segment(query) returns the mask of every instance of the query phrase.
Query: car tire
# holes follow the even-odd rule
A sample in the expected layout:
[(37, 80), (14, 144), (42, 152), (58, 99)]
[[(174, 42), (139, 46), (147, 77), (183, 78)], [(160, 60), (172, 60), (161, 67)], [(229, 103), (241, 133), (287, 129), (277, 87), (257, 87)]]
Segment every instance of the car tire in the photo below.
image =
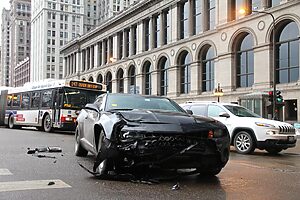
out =
[(200, 169), (198, 170), (200, 174), (199, 175), (203, 177), (204, 176), (215, 176), (221, 172), (222, 168), (218, 168), (214, 169), (210, 169), (206, 170)]
[(254, 139), (247, 131), (239, 131), (234, 138), (234, 146), (237, 152), (241, 154), (249, 154), (253, 152), (255, 148)]
[(266, 150), (269, 154), (274, 155), (275, 155), (282, 151), (284, 149), (278, 148), (266, 148)]
[(80, 141), (79, 128), (77, 124), (75, 131), (75, 155), (79, 157), (86, 157), (88, 153), (88, 151), (83, 148), (80, 143)]
[(10, 115), (8, 121), (8, 127), (11, 129), (17, 128), (16, 127), (14, 123), (14, 119), (13, 115)]
[(46, 115), (43, 120), (43, 127), (44, 131), (49, 133), (50, 132), (52, 131), (52, 121), (49, 114), (46, 114)]
[[(102, 161), (99, 165), (96, 170), (98, 174), (98, 175), (103, 176), (107, 175), (110, 167), (111, 166), (110, 163), (111, 163), (109, 159), (106, 159)], [(98, 152), (101, 153), (101, 149), (103, 144), (104, 144), (105, 134), (103, 129), (102, 128), (100, 134), (99, 138), (98, 147)]]

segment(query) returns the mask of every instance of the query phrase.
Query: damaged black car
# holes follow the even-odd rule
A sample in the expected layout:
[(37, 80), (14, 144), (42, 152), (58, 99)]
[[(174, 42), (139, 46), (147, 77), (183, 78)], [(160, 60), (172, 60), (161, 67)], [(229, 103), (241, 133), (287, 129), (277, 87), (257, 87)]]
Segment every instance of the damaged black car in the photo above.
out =
[(128, 168), (141, 167), (153, 167), (167, 169), (196, 169), (197, 173), (208, 175), (215, 175), (219, 173), (229, 160), (229, 135), (225, 126), (221, 123), (211, 118), (195, 116), (189, 114), (176, 103), (168, 98), (153, 96), (147, 96), (128, 94), (103, 94), (97, 98), (93, 104), (88, 104), (81, 111), (77, 119), (77, 125), (75, 133), (75, 152), (76, 156), (87, 156), (88, 152), (92, 153), (95, 157), (95, 161), (93, 169), (93, 173), (100, 175), (104, 175), (110, 172)]

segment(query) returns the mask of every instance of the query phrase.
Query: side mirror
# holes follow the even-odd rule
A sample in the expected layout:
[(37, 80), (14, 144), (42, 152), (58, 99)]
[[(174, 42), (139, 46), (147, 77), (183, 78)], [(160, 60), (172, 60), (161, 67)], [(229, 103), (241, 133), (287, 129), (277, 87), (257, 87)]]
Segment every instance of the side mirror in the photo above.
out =
[(187, 113), (191, 115), (193, 115), (193, 114), (192, 110), (186, 110)]
[(221, 112), (219, 115), (219, 117), (223, 117), (230, 118), (230, 115), (229, 114), (225, 112)]
[(98, 106), (97, 106), (94, 104), (86, 104), (85, 107), (85, 109), (92, 110), (98, 112), (100, 112)]

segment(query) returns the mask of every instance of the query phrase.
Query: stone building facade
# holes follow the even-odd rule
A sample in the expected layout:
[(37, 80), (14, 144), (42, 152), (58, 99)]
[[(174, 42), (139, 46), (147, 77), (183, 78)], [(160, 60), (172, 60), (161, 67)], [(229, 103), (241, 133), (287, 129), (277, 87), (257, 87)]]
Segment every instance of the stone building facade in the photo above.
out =
[[(300, 2), (296, 0), (263, 0), (251, 1), (229, 0), (220, 1), (216, 0), (145, 0), (136, 4), (95, 29), (63, 47), (61, 51), (64, 55), (64, 76), (68, 79), (78, 79), (106, 83), (110, 92), (131, 92), (145, 94), (166, 96), (175, 100), (180, 103), (191, 100), (217, 100), (213, 93), (219, 83), (224, 93), (220, 100), (224, 102), (238, 102), (243, 96), (251, 94), (265, 94), (273, 89), (274, 70), (276, 72), (276, 88), (281, 91), (286, 103), (280, 111), (281, 119), (289, 121), (300, 121), (300, 114), (297, 110), (300, 106), (299, 54)], [(255, 111), (260, 110), (266, 111), (267, 104), (264, 98), (259, 98), (260, 102), (250, 101), (248, 107)], [(273, 39), (274, 23), (275, 25), (275, 49), (273, 49)], [(243, 7), (246, 11), (243, 16), (238, 11)], [(275, 51), (275, 59), (273, 59), (273, 51)]]

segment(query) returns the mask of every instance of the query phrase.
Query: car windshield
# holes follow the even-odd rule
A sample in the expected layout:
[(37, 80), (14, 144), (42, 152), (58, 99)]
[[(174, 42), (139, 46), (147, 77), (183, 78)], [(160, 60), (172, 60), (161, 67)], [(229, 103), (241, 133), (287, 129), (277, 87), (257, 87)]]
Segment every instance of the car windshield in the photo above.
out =
[(240, 106), (224, 105), (225, 109), (226, 108), (233, 114), (240, 117), (260, 117), (260, 116), (254, 113), (246, 108)]
[(131, 110), (135, 109), (152, 110), (161, 110), (173, 112), (185, 112), (179, 105), (172, 101), (166, 98), (150, 97), (141, 96), (135, 95), (122, 95), (116, 94), (114, 95), (108, 95), (107, 97), (105, 109), (106, 111), (117, 110)]
[(94, 91), (78, 89), (70, 88), (64, 88), (64, 89), (63, 108), (80, 109), (84, 107), (87, 103), (91, 103), (94, 102), (94, 101), (99, 94), (102, 94), (98, 91)]

